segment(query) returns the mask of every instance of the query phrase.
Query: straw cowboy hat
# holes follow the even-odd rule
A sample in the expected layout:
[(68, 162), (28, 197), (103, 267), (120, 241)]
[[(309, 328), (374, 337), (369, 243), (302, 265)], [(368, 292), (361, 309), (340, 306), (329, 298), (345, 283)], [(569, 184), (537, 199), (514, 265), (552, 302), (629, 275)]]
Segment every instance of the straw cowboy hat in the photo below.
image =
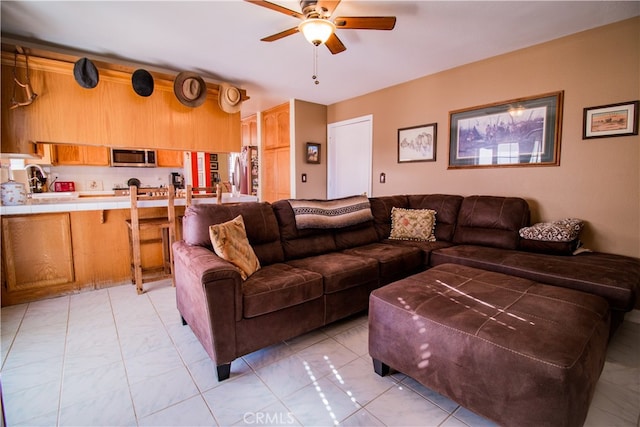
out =
[(97, 69), (91, 60), (85, 57), (84, 57), (75, 62), (73, 71), (75, 79), (80, 86), (87, 89), (92, 89), (96, 87), (99, 81), (99, 74)]
[(240, 111), (242, 101), (242, 97), (239, 89), (233, 86), (226, 83), (221, 83), (219, 86), (219, 94), (218, 99), (220, 108), (227, 113), (232, 114)]
[(154, 80), (150, 73), (146, 70), (142, 69), (137, 69), (132, 75), (132, 85), (133, 89), (139, 96), (146, 97), (150, 96), (153, 92), (154, 88)]
[(193, 107), (197, 107), (203, 104), (207, 96), (207, 87), (202, 77), (192, 72), (180, 72), (174, 81), (174, 93), (179, 101), (186, 106)]

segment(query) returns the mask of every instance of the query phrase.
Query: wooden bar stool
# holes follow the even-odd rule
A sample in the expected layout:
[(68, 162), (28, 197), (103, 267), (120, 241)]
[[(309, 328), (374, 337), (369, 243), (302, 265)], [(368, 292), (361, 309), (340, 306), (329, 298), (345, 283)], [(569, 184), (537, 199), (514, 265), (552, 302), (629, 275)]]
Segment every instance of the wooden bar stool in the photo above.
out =
[[(175, 240), (176, 233), (175, 226), (176, 221), (175, 210), (175, 189), (172, 185), (168, 187), (150, 188), (141, 191), (135, 186), (130, 186), (131, 215), (130, 219), (126, 221), (128, 226), (131, 258), (131, 266), (132, 282), (136, 287), (138, 294), (144, 293), (143, 283), (172, 277), (172, 286), (176, 286), (173, 279), (173, 258), (171, 246)], [(142, 245), (161, 243), (163, 252), (163, 266), (154, 268), (142, 268)], [(140, 218), (140, 201), (167, 200), (167, 216), (146, 218)], [(161, 236), (153, 238), (142, 238), (142, 234), (148, 234), (148, 230), (158, 230)]]
[(222, 192), (219, 184), (215, 187), (194, 187), (191, 185), (186, 185), (186, 207), (191, 206), (193, 199), (200, 198), (211, 198), (216, 197), (218, 205), (222, 203)]

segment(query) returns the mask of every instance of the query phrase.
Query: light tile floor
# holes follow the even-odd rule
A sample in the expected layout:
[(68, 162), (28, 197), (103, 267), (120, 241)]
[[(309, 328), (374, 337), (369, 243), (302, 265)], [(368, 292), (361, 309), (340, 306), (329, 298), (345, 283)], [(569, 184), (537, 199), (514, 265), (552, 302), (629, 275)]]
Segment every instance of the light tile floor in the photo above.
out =
[[(175, 304), (175, 290), (165, 282), (155, 282), (144, 295), (138, 296), (133, 286), (128, 285), (2, 308), (1, 379), (7, 426), (145, 426), (286, 425), (325, 426), (340, 424), (350, 426), (485, 426), (493, 424), (399, 373), (383, 378), (375, 375), (367, 350), (367, 316), (358, 316), (248, 355), (233, 362), (231, 379), (220, 383), (216, 380), (212, 363), (188, 327), (182, 325)], [(640, 410), (640, 313), (636, 310), (630, 314), (611, 343), (605, 364), (586, 423), (589, 427), (612, 426), (638, 426)]]

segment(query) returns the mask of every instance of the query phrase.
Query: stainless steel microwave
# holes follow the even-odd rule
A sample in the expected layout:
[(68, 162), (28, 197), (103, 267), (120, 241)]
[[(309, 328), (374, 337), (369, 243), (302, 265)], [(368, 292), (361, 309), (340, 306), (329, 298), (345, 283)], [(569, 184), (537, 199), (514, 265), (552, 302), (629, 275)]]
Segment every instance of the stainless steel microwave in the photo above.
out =
[(111, 166), (118, 167), (157, 167), (156, 150), (138, 149), (121, 149), (111, 148)]

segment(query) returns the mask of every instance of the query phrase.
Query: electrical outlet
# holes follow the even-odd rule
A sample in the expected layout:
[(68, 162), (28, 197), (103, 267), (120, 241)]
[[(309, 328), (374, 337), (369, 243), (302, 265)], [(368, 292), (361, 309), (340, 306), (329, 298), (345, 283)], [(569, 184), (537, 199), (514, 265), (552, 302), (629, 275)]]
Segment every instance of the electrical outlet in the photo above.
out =
[(95, 191), (102, 190), (103, 186), (102, 181), (96, 180), (89, 180), (86, 185), (87, 189), (91, 191)]

